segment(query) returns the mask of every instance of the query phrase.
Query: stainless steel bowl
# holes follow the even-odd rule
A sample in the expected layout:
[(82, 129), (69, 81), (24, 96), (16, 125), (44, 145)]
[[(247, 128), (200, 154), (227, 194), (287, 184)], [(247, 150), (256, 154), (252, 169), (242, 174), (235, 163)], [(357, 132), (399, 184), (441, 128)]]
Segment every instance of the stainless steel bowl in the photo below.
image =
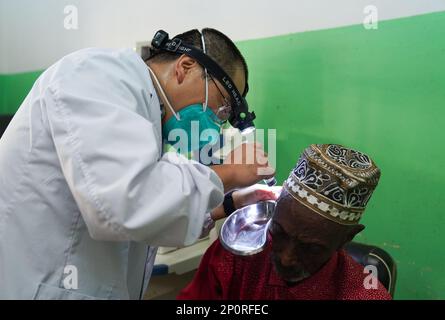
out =
[(267, 242), (267, 232), (270, 222), (275, 210), (276, 205), (276, 201), (264, 201), (251, 205), (247, 206), (237, 210), (230, 216), (226, 220), (222, 226), (220, 233), (220, 241), (224, 248), (233, 253), (233, 254), (245, 256), (252, 255), (262, 251), (265, 247)]

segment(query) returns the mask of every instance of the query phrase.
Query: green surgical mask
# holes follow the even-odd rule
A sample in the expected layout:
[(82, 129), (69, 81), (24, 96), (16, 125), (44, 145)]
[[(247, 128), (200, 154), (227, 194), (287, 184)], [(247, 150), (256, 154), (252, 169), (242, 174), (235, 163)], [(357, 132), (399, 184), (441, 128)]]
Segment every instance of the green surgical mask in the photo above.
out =
[(149, 68), (151, 74), (156, 83), (159, 90), (171, 111), (174, 115), (162, 126), (162, 135), (165, 142), (173, 146), (181, 153), (187, 153), (192, 151), (201, 150), (206, 144), (214, 144), (219, 141), (219, 136), (223, 122), (216, 115), (211, 109), (207, 107), (208, 95), (208, 86), (207, 71), (205, 70), (206, 77), (205, 84), (205, 104), (195, 104), (185, 107), (178, 112), (175, 112), (164, 92), (154, 72)]
[(181, 152), (185, 151), (189, 152), (202, 149), (206, 144), (214, 144), (218, 142), (223, 121), (219, 120), (213, 111), (201, 104), (193, 104), (182, 109), (168, 120), (163, 126), (162, 131), (163, 138), (168, 144), (179, 146)]

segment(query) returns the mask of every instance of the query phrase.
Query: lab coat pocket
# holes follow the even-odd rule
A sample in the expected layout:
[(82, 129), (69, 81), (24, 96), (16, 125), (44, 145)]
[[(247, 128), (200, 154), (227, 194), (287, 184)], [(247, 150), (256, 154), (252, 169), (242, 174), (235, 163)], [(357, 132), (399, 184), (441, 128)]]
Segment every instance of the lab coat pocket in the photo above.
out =
[(40, 283), (35, 294), (33, 298), (35, 300), (103, 300), (105, 299), (82, 294), (75, 291), (48, 285), (43, 283)]

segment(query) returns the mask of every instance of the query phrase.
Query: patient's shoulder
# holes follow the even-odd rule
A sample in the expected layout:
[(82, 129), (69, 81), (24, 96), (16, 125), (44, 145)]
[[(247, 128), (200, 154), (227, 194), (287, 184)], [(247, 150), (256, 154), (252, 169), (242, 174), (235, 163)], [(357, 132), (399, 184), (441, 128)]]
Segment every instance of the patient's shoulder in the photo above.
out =
[(208, 249), (207, 248), (206, 254), (210, 260), (210, 261), (214, 266), (218, 266), (222, 264), (225, 265), (236, 260), (236, 256), (234, 255), (223, 247), (219, 239), (216, 239)]
[(339, 252), (338, 257), (339, 274), (342, 274), (342, 279), (339, 283), (341, 288), (342, 295), (341, 299), (364, 300), (392, 300), (391, 296), (386, 289), (380, 282), (378, 279), (371, 279), (372, 275), (369, 274), (362, 265), (353, 260), (344, 250)]

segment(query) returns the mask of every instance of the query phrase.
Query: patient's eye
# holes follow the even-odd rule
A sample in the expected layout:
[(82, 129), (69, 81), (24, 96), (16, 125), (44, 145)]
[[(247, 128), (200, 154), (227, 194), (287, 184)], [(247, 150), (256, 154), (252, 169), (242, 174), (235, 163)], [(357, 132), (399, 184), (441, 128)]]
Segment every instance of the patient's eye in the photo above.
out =
[(270, 229), (272, 236), (278, 236), (283, 238), (288, 237), (287, 233), (284, 230), (278, 223), (272, 222)]
[(317, 244), (309, 243), (304, 243), (306, 244), (301, 244), (302, 249), (306, 252), (312, 254), (318, 254), (323, 253), (323, 252), (325, 248), (322, 246)]

